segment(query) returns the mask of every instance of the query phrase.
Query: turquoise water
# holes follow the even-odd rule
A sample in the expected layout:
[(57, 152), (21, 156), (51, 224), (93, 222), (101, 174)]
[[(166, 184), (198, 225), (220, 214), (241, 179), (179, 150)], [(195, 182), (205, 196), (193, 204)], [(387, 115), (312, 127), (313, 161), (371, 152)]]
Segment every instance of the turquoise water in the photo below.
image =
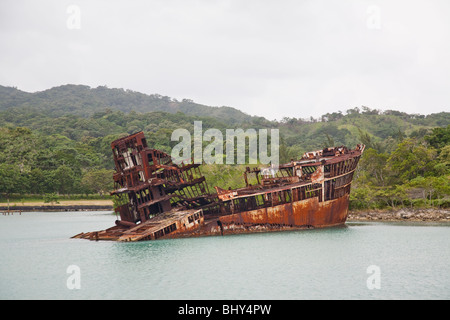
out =
[[(78, 233), (103, 229), (114, 225), (115, 216), (105, 212), (61, 212), (57, 213), (26, 213), (0, 217), (0, 299), (246, 299), (450, 299), (450, 224), (349, 223), (344, 227), (326, 229), (168, 240), (134, 243), (100, 242), (69, 238)], [(79, 288), (70, 289), (67, 283), (75, 275)], [(75, 265), (80, 273), (67, 272), (67, 267)], [(370, 283), (379, 283), (379, 288), (368, 289), (368, 278)], [(380, 273), (368, 273), (369, 266), (375, 266)]]

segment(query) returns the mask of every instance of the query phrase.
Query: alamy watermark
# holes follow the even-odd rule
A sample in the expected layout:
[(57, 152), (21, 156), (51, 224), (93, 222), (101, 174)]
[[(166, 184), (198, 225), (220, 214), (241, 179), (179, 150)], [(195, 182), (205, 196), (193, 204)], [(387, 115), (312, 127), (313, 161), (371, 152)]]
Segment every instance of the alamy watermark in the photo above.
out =
[(71, 275), (67, 278), (66, 283), (66, 285), (69, 290), (80, 289), (81, 289), (81, 270), (79, 266), (75, 265), (69, 265), (66, 270), (66, 273)]
[(66, 21), (66, 25), (69, 30), (74, 30), (81, 29), (81, 10), (79, 6), (77, 5), (72, 5), (74, 4), (67, 6), (66, 13), (69, 15)]
[(369, 265), (365, 273), (370, 274), (366, 281), (367, 288), (370, 290), (377, 289), (381, 289), (381, 270), (379, 266), (375, 265)]
[(380, 30), (381, 28), (381, 9), (379, 6), (375, 5), (371, 5), (367, 8), (366, 12), (367, 16), (366, 23), (366, 25), (368, 29), (376, 30)]
[[(203, 128), (202, 121), (194, 121), (193, 150), (192, 149), (192, 137), (190, 132), (186, 129), (177, 129), (172, 132), (171, 141), (179, 141), (179, 143), (172, 148), (171, 156), (175, 164), (180, 164), (187, 159), (190, 159), (193, 151), (193, 158), (194, 163), (199, 164), (205, 163), (208, 164), (230, 164), (270, 164), (272, 168), (278, 169), (279, 163), (279, 129), (270, 129), (270, 156), (268, 151), (269, 143), (269, 129), (245, 129), (225, 129), (225, 137), (219, 129), (211, 128), (203, 132)], [(203, 148), (203, 142), (210, 142), (210, 143)], [(248, 149), (246, 142), (248, 139)], [(226, 149), (224, 154), (224, 144)]]

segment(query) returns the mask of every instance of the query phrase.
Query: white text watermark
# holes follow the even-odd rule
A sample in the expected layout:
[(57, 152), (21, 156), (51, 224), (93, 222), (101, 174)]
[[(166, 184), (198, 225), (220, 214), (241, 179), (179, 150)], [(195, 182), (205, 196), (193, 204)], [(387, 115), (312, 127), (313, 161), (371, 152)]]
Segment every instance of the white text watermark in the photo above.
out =
[[(199, 164), (203, 163), (210, 164), (268, 164), (277, 169), (279, 165), (279, 129), (270, 129), (270, 156), (268, 151), (269, 145), (269, 129), (245, 129), (225, 129), (225, 137), (219, 129), (210, 128), (203, 132), (202, 121), (194, 121), (193, 152), (193, 159), (194, 163)], [(192, 137), (190, 132), (186, 129), (177, 129), (172, 132), (171, 141), (180, 141), (172, 149), (171, 155), (174, 163), (180, 164), (187, 159), (190, 159), (192, 154)], [(204, 147), (203, 142), (211, 142)]]
[(371, 265), (367, 268), (366, 273), (371, 275), (367, 278), (366, 284), (368, 289), (370, 290), (377, 289), (381, 289), (381, 270), (379, 266), (375, 265)]
[(81, 271), (79, 266), (75, 265), (69, 265), (66, 270), (66, 273), (71, 275), (67, 278), (66, 284), (67, 288), (71, 290), (77, 289), (81, 289)]
[(81, 29), (81, 10), (79, 6), (77, 5), (69, 5), (66, 10), (66, 12), (68, 15), (68, 17), (66, 21), (66, 25), (69, 30), (74, 30)]

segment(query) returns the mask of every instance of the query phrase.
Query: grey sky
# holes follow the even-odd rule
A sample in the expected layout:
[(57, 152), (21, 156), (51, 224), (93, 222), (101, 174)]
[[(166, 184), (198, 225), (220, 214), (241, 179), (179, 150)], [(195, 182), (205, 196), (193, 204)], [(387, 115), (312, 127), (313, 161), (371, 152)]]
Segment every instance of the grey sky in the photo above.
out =
[(232, 106), (252, 115), (261, 115), (273, 120), (285, 117), (317, 117), (325, 113), (363, 106), (385, 110), (391, 109), (424, 114), (450, 110), (450, 0), (413, 1), (315, 0), (307, 1), (223, 0), (73, 1), (0, 0), (0, 84), (31, 92), (43, 90), (68, 83), (125, 88), (149, 94), (156, 93), (179, 99), (187, 98), (203, 104), (215, 106)]

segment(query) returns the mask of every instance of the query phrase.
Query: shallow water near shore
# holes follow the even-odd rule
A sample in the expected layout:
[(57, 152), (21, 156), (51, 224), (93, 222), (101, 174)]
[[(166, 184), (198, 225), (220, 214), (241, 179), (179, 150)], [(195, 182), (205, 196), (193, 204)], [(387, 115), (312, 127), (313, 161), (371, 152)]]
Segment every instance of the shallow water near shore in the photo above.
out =
[[(349, 222), (343, 227), (309, 230), (152, 241), (133, 243), (99, 242), (69, 238), (77, 233), (104, 229), (113, 225), (116, 218), (109, 212), (32, 212), (0, 217), (0, 299), (376, 299), (450, 299), (450, 223), (360, 222)], [(71, 289), (74, 278), (81, 287)]]

